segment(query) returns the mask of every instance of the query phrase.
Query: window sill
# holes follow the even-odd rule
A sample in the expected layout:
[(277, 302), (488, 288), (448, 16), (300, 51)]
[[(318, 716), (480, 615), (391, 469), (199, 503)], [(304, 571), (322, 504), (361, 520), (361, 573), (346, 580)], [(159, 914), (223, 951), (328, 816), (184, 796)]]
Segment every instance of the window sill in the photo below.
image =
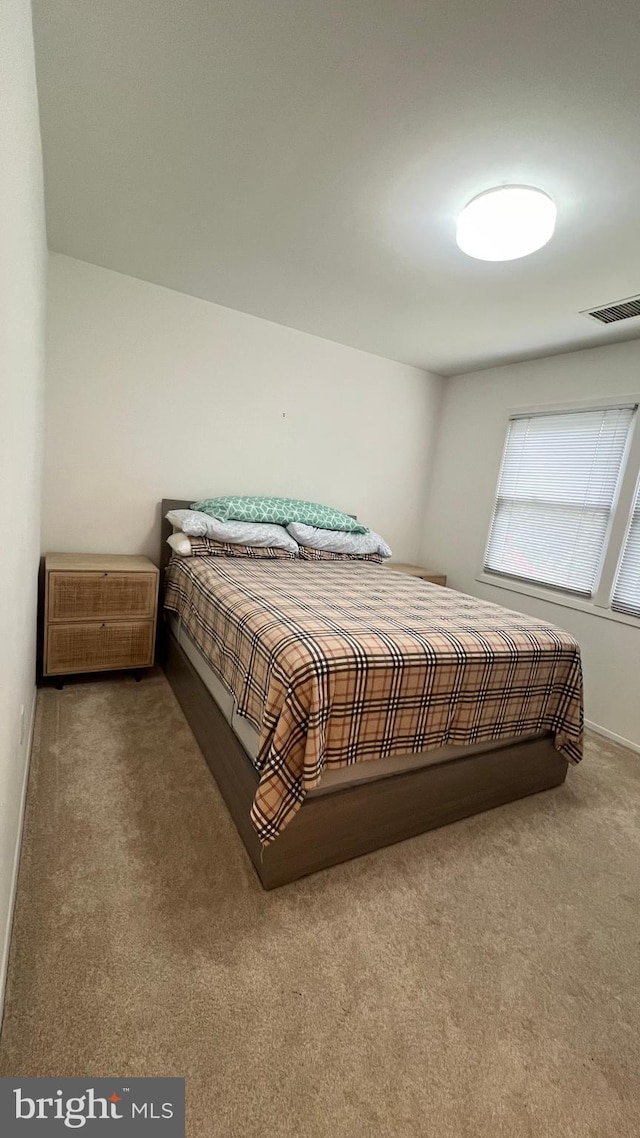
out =
[(524, 595), (566, 608), (578, 610), (593, 616), (640, 628), (640, 618), (626, 615), (597, 605), (591, 600), (581, 598), (518, 580), (492, 574), (482, 570), (475, 578), (477, 582)]

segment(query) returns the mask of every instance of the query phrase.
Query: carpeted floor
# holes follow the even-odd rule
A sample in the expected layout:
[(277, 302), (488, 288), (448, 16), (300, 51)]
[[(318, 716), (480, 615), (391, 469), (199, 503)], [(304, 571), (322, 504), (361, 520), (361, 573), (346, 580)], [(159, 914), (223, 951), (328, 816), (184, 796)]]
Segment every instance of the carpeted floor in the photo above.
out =
[(429, 834), (267, 894), (257, 881), (202, 758), (165, 679), (159, 673), (138, 684), (126, 677), (41, 691), (0, 1058), (0, 1075), (183, 1075), (187, 1077), (188, 1138), (275, 1136), (279, 1138), (468, 1138), (622, 1138), (640, 1133), (640, 757), (591, 734), (582, 768), (571, 770), (564, 787)]

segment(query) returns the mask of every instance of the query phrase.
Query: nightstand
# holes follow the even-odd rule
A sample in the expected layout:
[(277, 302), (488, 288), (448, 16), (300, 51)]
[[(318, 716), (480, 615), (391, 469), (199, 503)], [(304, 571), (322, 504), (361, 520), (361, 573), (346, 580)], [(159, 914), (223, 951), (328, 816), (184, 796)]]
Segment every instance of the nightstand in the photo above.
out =
[(66, 554), (50, 553), (45, 558), (43, 675), (47, 677), (120, 669), (137, 669), (151, 667), (154, 662), (159, 576), (158, 570), (148, 558), (140, 556)]
[(408, 563), (399, 563), (391, 561), (385, 563), (389, 569), (422, 579), (423, 580), (441, 586), (446, 586), (447, 579), (446, 575), (440, 574), (420, 566)]

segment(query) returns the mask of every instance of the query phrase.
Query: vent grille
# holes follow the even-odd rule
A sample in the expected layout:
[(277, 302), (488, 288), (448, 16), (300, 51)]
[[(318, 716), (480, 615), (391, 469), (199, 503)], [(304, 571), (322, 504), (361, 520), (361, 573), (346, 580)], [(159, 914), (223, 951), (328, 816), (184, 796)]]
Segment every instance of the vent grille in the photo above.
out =
[(603, 324), (607, 324), (624, 320), (634, 317), (640, 316), (640, 294), (590, 310), (582, 310), (581, 314), (591, 318)]

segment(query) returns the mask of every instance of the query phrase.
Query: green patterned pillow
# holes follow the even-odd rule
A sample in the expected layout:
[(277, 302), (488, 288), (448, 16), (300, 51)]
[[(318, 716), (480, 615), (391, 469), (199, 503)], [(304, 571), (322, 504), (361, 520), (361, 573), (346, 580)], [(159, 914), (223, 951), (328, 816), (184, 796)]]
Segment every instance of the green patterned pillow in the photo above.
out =
[(359, 524), (354, 518), (333, 508), (306, 501), (288, 498), (251, 496), (226, 496), (208, 499), (192, 504), (191, 509), (204, 513), (223, 521), (237, 521), (271, 523), (283, 526), (296, 522), (324, 529), (364, 534), (368, 532), (367, 528)]

